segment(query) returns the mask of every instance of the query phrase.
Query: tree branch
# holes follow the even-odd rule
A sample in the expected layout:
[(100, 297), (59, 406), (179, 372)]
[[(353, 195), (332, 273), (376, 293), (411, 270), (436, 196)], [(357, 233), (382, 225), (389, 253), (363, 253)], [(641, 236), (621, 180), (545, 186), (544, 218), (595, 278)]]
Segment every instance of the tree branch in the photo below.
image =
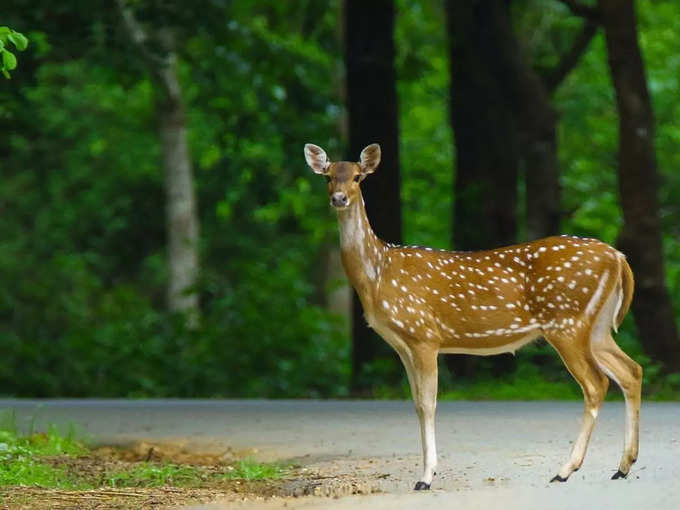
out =
[(140, 25), (133, 12), (125, 0), (115, 0), (123, 22), (123, 26), (127, 33), (129, 38), (138, 49), (143, 58), (150, 64), (154, 70), (160, 67), (167, 67), (169, 63), (167, 56), (165, 58), (154, 53), (150, 48), (148, 43), (149, 39), (148, 35), (144, 28)]
[(600, 12), (598, 8), (581, 3), (577, 0), (558, 0), (562, 3), (567, 6), (571, 13), (577, 16), (583, 17), (589, 20), (594, 21), (600, 22)]
[(558, 63), (554, 68), (542, 73), (542, 78), (548, 94), (552, 94), (578, 63), (580, 59), (585, 52), (594, 36), (599, 28), (599, 24), (591, 19), (587, 18), (581, 31), (575, 38), (571, 46), (560, 58)]
[(164, 91), (168, 99), (177, 103), (181, 101), (181, 94), (174, 68), (176, 60), (176, 56), (172, 48), (174, 44), (172, 37), (172, 32), (162, 28), (155, 31), (154, 36), (154, 42), (158, 42), (163, 55), (153, 51), (148, 32), (142, 26), (125, 0), (115, 0), (122, 19), (124, 29), (144, 60), (145, 60), (152, 75)]

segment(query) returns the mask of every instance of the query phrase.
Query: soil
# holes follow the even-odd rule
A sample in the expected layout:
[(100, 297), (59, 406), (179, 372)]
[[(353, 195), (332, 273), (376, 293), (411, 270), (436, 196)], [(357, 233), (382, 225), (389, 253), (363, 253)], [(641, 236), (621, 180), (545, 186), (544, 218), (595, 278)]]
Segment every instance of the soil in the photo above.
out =
[[(181, 444), (138, 442), (128, 448), (110, 447), (100, 447), (83, 456), (76, 457), (66, 456), (47, 457), (40, 460), (54, 466), (65, 468), (71, 477), (101, 488), (86, 490), (68, 490), (33, 487), (7, 487), (0, 489), (0, 509), (63, 509), (70, 508), (87, 509), (156, 509), (208, 503), (217, 500), (224, 502), (250, 502), (311, 496), (336, 497), (379, 492), (378, 475), (373, 482), (370, 477), (331, 473), (323, 468), (313, 469), (291, 466), (280, 479), (258, 480), (234, 480), (218, 478), (214, 475), (228, 471), (233, 464), (249, 452), (236, 452), (229, 450), (219, 453), (200, 453), (184, 448)], [(182, 487), (108, 487), (109, 474), (130, 471), (144, 462), (193, 466), (200, 475)]]

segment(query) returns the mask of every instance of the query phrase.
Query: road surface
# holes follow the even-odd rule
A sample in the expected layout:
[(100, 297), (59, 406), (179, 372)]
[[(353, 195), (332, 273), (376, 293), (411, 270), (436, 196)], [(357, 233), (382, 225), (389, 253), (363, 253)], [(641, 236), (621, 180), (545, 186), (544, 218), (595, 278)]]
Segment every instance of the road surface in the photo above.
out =
[(429, 495), (410, 492), (420, 473), (420, 435), (412, 403), (404, 401), (277, 401), (161, 400), (0, 400), (0, 410), (13, 409), (20, 427), (73, 424), (96, 444), (125, 444), (136, 440), (181, 441), (194, 449), (245, 452), (261, 460), (291, 460), (316, 473), (359, 482), (359, 491), (381, 490), (381, 494), (326, 499), (305, 497), (293, 499), (208, 505), (199, 508), (302, 508), (356, 509), (418, 508), (443, 505), (464, 508), (502, 508), (506, 509), (551, 508), (680, 508), (680, 403), (644, 403), (641, 415), (641, 445), (639, 458), (627, 480), (609, 480), (617, 468), (623, 444), (624, 411), (622, 402), (606, 402), (602, 408), (583, 467), (564, 484), (547, 483), (566, 459), (579, 428), (582, 406), (579, 402), (439, 402), (437, 416), (438, 472)]

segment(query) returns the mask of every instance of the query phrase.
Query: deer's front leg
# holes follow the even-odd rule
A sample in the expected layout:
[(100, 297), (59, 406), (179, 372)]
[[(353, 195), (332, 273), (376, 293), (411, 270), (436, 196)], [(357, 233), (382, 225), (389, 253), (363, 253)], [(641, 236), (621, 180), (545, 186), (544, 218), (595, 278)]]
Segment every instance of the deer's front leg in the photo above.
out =
[(409, 355), (401, 356), (407, 371), (413, 399), (420, 424), (423, 455), (423, 473), (421, 479), (415, 486), (415, 490), (425, 490), (430, 488), (437, 463), (437, 457), (435, 439), (435, 415), (437, 396), (438, 373), (437, 358), (437, 351), (427, 346), (417, 346), (409, 350)]

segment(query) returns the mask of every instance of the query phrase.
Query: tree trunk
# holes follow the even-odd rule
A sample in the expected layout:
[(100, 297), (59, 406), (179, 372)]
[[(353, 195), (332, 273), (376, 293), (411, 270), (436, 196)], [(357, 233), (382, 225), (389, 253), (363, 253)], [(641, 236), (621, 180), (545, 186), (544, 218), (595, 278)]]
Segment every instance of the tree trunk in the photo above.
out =
[(520, 131), (521, 147), (525, 172), (526, 194), (526, 220), (527, 236), (529, 240), (560, 234), (561, 206), (561, 199), (557, 153), (556, 116), (540, 81), (531, 68), (524, 62), (525, 69), (517, 75), (522, 99), (516, 101), (515, 105), (520, 107), (522, 112), (520, 116), (521, 127)]
[(581, 32), (575, 37), (569, 50), (560, 58), (559, 62), (544, 79), (538, 75), (517, 39), (513, 36), (511, 45), (506, 47), (511, 69), (509, 84), (515, 107), (515, 112), (521, 124), (520, 135), (522, 156), (525, 169), (527, 237), (532, 240), (560, 233), (561, 209), (561, 192), (559, 179), (560, 173), (557, 152), (557, 117), (549, 97), (577, 64), (597, 31), (597, 23), (592, 19), (586, 18)]
[[(117, 0), (116, 3), (125, 31), (149, 69), (155, 86), (155, 104), (161, 147), (166, 197), (166, 216), (167, 250), (169, 277), (167, 292), (167, 304), (170, 311), (186, 313), (189, 326), (195, 326), (199, 317), (199, 304), (196, 289), (199, 267), (198, 247), (199, 225), (193, 181), (193, 171), (186, 136), (186, 122), (181, 95), (181, 88), (177, 75), (174, 32), (166, 27), (161, 27), (152, 32), (154, 44), (149, 44), (150, 36), (136, 18), (132, 9), (125, 0)], [(161, 54), (156, 53), (160, 48)]]
[[(507, 88), (508, 70), (506, 54), (511, 36), (506, 2), (499, 0), (462, 2), (449, 0), (447, 4), (447, 22), (450, 41), (451, 89), (451, 120), (455, 136), (456, 158), (456, 174), (454, 183), (453, 242), (455, 249), (468, 250), (485, 249), (515, 243), (517, 227), (516, 215), (519, 154), (518, 127)], [(456, 375), (470, 375), (476, 363), (469, 357), (449, 356), (446, 362)], [(494, 360), (495, 370), (502, 372), (514, 368), (514, 357), (505, 355)]]
[[(344, 7), (344, 32), (349, 138), (349, 160), (356, 161), (362, 149), (375, 141), (381, 145), (382, 159), (378, 171), (362, 183), (362, 190), (369, 219), (376, 234), (386, 241), (396, 243), (401, 241), (401, 218), (400, 179), (398, 145), (398, 110), (394, 61), (395, 53), (393, 36), (394, 18), (394, 6), (392, 0), (373, 0), (369, 2), (357, 0), (346, 0)], [(355, 293), (353, 297), (352, 352), (352, 388), (354, 392), (366, 392), (370, 383), (363, 376), (366, 365), (380, 357), (390, 356), (386, 345), (366, 324), (358, 298)]]
[(521, 46), (517, 43), (510, 54), (514, 61), (513, 69), (512, 92), (517, 115), (522, 125), (520, 132), (521, 145), (525, 170), (527, 236), (529, 240), (536, 239), (560, 233), (561, 209), (561, 192), (559, 179), (560, 173), (557, 152), (557, 116), (550, 100), (551, 95), (578, 63), (597, 31), (598, 23), (593, 19), (585, 18), (582, 30), (573, 40), (570, 48), (562, 55), (557, 65), (544, 77), (538, 75)]
[(503, 46), (508, 44), (506, 31), (502, 25), (506, 24), (507, 9), (503, 0), (460, 2), (449, 0), (447, 13), (451, 55), (451, 120), (455, 135), (456, 158), (455, 199), (453, 225), (453, 240), (455, 248), (466, 250), (491, 248), (514, 242), (516, 238), (517, 179), (519, 154), (516, 123), (507, 90), (507, 74), (498, 60), (503, 52)]
[(193, 170), (187, 143), (186, 122), (181, 96), (181, 90), (177, 77), (174, 53), (170, 55), (167, 66), (161, 68), (156, 71), (158, 90), (156, 105), (164, 171), (166, 198), (166, 219), (169, 279), (167, 293), (168, 308), (172, 311), (187, 313), (192, 324), (196, 322), (199, 310), (198, 295), (195, 288), (197, 282), (199, 267), (198, 244), (199, 226), (193, 180)]
[(632, 0), (599, 0), (608, 53), (608, 59), (619, 115), (619, 186), (624, 222), (618, 245), (627, 256), (636, 278), (636, 295), (632, 304), (635, 320), (643, 347), (654, 360), (663, 363), (666, 371), (680, 371), (680, 345), (672, 307), (665, 284), (662, 243), (657, 196), (658, 180), (654, 147), (654, 119), (638, 40), (634, 4)]

